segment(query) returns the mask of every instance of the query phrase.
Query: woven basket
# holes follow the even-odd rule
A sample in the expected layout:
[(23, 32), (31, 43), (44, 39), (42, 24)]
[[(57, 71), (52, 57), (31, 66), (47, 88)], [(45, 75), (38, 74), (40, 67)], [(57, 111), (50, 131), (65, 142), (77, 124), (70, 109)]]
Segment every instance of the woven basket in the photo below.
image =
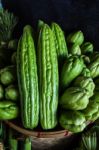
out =
[(40, 131), (42, 130), (37, 131), (24, 129), (25, 128), (18, 126), (20, 125), (17, 125), (13, 122), (9, 121), (5, 121), (5, 123), (15, 130), (22, 134), (27, 136), (31, 136), (37, 138), (59, 138), (71, 136), (73, 133), (70, 132), (66, 130), (62, 130), (52, 131)]
[(59, 129), (55, 131), (54, 130), (52, 131), (43, 131), (40, 129), (39, 131), (29, 130), (25, 129), (14, 122), (12, 121), (5, 121), (6, 124), (11, 128), (12, 128), (18, 132), (22, 134), (19, 135), (23, 135), (22, 138), (18, 138), (19, 141), (23, 139), (24, 141), (24, 138), (28, 136), (29, 137), (31, 138), (32, 144), (32, 149), (35, 150), (54, 150), (59, 149), (64, 150), (64, 148), (66, 149), (70, 148), (72, 142), (77, 138), (74, 138), (78, 136), (78, 134), (74, 134), (66, 130), (61, 130)]
[[(43, 131), (40, 129), (36, 131), (37, 130), (29, 130), (25, 129), (20, 125), (17, 123), (17, 125), (15, 120), (15, 122), (13, 121), (5, 121), (5, 122), (9, 127), (14, 129), (15, 130), (20, 133), (21, 136), (22, 134), (22, 138), (18, 138), (19, 142), (20, 140), (24, 140), (25, 137), (30, 137), (32, 142), (32, 149), (35, 150), (61, 150), (59, 149), (64, 150), (66, 149), (69, 150), (73, 149), (76, 145), (78, 143), (79, 143), (81, 133), (74, 134), (71, 132), (70, 131), (57, 129), (56, 131), (52, 130), (54, 131)], [(89, 127), (92, 123), (91, 122), (87, 122), (87, 126), (88, 125), (86, 129), (89, 128)]]

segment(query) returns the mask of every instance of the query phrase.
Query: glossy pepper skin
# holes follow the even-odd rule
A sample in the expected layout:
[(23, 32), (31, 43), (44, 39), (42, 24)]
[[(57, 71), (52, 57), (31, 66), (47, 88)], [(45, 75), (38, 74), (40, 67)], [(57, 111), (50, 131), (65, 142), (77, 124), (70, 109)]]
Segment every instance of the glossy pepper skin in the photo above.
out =
[(60, 77), (60, 85), (62, 89), (63, 89), (69, 86), (69, 85), (79, 74), (80, 76), (80, 72), (81, 73), (84, 66), (83, 58), (80, 56), (75, 55), (73, 56), (68, 57), (68, 58), (63, 66), (62, 71)]
[(84, 113), (78, 112), (80, 111), (67, 110), (65, 111), (63, 111), (60, 113), (59, 122), (61, 126), (62, 127), (67, 130), (71, 131), (72, 132), (76, 132), (74, 133), (79, 132), (83, 131), (83, 130), (86, 126), (86, 122), (85, 124), (86, 120), (83, 114)]
[(14, 118), (18, 117), (19, 110), (18, 106), (14, 103), (9, 101), (1, 101), (0, 104), (0, 118), (1, 120), (5, 120), (14, 119)]
[(63, 94), (60, 98), (59, 103), (60, 104), (62, 108), (66, 109), (75, 110), (82, 110), (86, 108), (89, 102), (89, 99), (87, 95), (85, 90), (79, 87), (71, 87), (67, 89), (66, 89)]

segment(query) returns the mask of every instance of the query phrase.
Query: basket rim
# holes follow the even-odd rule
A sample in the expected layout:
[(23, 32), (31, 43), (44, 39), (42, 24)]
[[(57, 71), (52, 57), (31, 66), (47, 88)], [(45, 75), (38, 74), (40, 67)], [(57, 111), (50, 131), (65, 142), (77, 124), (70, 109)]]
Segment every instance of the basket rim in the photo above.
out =
[(62, 129), (64, 130), (54, 131), (32, 131), (21, 127), (10, 121), (4, 121), (8, 126), (21, 133), (27, 136), (31, 136), (39, 138), (60, 138), (65, 136), (66, 137), (71, 136), (73, 133), (67, 130)]

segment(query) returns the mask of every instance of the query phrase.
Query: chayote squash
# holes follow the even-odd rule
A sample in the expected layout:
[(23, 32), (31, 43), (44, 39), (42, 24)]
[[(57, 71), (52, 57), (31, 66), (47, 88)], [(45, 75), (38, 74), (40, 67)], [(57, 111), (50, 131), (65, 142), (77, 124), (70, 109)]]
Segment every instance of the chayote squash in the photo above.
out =
[(91, 100), (90, 100), (88, 105), (87, 108), (82, 111), (85, 116), (86, 120), (95, 121), (99, 116), (99, 103), (95, 102), (97, 101)]
[(99, 75), (99, 53), (97, 52), (98, 53), (94, 53), (96, 54), (92, 56), (94, 56), (91, 60), (91, 62), (88, 67), (91, 73), (91, 77), (94, 78), (98, 77)]
[(89, 69), (85, 66), (84, 65), (83, 71), (82, 69), (81, 75), (85, 77), (91, 77), (91, 74)]
[(66, 111), (62, 111), (59, 118), (59, 122), (61, 126), (62, 127), (67, 130), (71, 131), (72, 132), (79, 132), (83, 131), (83, 130), (86, 126), (85, 121), (86, 123), (86, 120), (84, 116), (81, 112), (77, 111), (72, 111), (74, 110), (70, 111), (72, 110), (68, 110)]
[(69, 52), (73, 55), (81, 55), (81, 50), (79, 45), (75, 44), (71, 45), (69, 48)]
[(62, 96), (60, 97), (60, 101), (59, 102), (62, 108), (74, 110), (81, 110), (86, 108), (89, 102), (89, 100), (88, 95), (87, 95), (85, 90), (79, 87), (71, 87), (67, 89), (66, 89)]
[(94, 53), (93, 52), (93, 48), (94, 48), (92, 43), (90, 42), (86, 42), (81, 45), (81, 50), (82, 54)]
[(80, 76), (79, 77), (78, 76), (74, 82), (74, 86), (78, 86), (86, 90), (86, 92), (88, 96), (89, 97), (93, 96), (95, 87), (95, 85), (92, 79), (93, 78), (88, 77)]
[(63, 66), (62, 71), (60, 77), (60, 85), (62, 89), (63, 89), (69, 86), (70, 83), (78, 76), (79, 76), (83, 69), (84, 65), (84, 64), (83, 60), (81, 56), (73, 55), (75, 56), (71, 56), (68, 58)]
[(80, 31), (76, 31), (72, 33), (70, 33), (67, 37), (67, 41), (68, 43), (81, 45), (82, 44), (84, 40), (84, 36), (82, 31), (78, 30)]

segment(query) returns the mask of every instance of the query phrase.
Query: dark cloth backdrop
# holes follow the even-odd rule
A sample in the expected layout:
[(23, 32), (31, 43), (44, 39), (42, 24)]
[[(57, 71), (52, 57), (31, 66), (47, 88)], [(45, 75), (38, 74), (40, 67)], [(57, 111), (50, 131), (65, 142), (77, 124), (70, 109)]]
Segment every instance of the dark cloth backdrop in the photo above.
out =
[(36, 28), (38, 19), (41, 19), (50, 24), (53, 21), (55, 21), (61, 25), (67, 35), (70, 31), (80, 29), (84, 32), (85, 38), (88, 42), (88, 40), (94, 43), (96, 51), (97, 50), (99, 49), (99, 25), (99, 0), (2, 0), (3, 6), (13, 12), (17, 15), (21, 17), (20, 18), (24, 24), (27, 24), (28, 23), (34, 26), (34, 28)]

